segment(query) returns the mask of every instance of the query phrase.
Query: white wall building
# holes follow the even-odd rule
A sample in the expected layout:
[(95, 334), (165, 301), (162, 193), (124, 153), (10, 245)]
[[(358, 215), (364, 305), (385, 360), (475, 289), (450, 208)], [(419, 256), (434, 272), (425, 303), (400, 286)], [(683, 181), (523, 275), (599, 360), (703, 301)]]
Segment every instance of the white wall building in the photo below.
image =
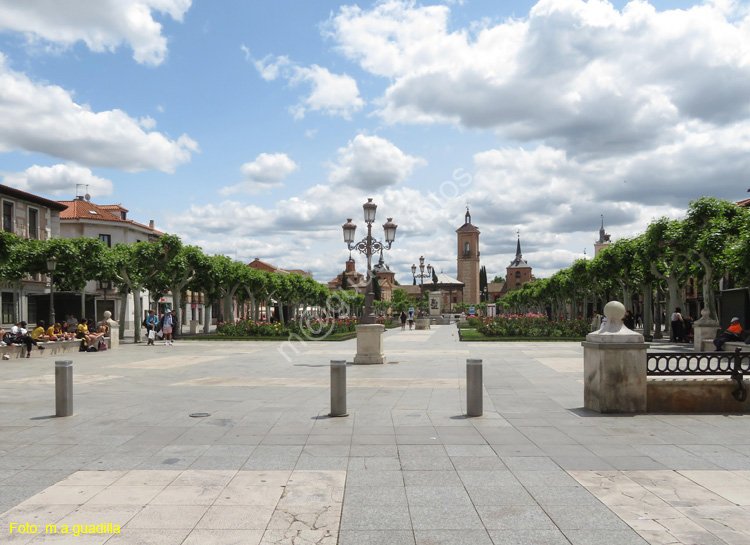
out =
[[(0, 210), (2, 214), (2, 230), (26, 239), (43, 240), (60, 237), (60, 213), (66, 208), (59, 203), (0, 184)], [(37, 315), (46, 321), (49, 313), (49, 280), (46, 275), (26, 276), (23, 281), (14, 285), (0, 281), (0, 326), (9, 326), (22, 320), (32, 323), (37, 322)]]

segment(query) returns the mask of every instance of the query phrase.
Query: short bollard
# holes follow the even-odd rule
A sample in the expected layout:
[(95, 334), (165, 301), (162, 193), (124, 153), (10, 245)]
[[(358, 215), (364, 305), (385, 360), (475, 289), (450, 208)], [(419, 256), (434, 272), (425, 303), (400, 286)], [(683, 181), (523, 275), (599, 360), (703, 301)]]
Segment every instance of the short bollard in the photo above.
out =
[(73, 366), (72, 361), (67, 360), (55, 361), (55, 383), (56, 405), (56, 417), (65, 417), (73, 415)]
[(466, 376), (467, 398), (467, 415), (471, 417), (483, 416), (483, 382), (482, 359), (466, 359)]
[(331, 360), (330, 364), (331, 374), (331, 411), (329, 416), (334, 417), (341, 417), (348, 416), (346, 404), (346, 360)]

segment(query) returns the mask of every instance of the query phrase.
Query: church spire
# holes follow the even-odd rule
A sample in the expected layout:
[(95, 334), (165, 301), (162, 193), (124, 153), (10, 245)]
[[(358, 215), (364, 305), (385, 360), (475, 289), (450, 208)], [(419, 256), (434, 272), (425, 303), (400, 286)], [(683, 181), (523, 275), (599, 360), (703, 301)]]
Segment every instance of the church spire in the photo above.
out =
[(521, 261), (522, 259), (522, 255), (520, 241), (520, 231), (516, 233), (518, 237), (517, 242), (516, 257), (516, 261)]
[(467, 205), (466, 209), (465, 220), (465, 224), (471, 224), (471, 216), (469, 211), (469, 207)]
[(607, 242), (608, 242), (609, 237), (606, 235), (604, 225), (603, 215), (601, 215), (601, 227), (599, 233), (599, 240), (596, 242), (599, 244), (603, 244)]

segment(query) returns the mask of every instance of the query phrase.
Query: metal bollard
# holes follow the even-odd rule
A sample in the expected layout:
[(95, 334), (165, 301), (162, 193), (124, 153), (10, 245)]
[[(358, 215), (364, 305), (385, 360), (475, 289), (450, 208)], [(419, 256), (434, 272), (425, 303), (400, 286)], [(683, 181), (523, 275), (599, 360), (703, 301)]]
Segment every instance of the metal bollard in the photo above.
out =
[(467, 398), (467, 415), (471, 417), (483, 416), (483, 372), (481, 359), (466, 359), (466, 376)]
[(73, 362), (69, 360), (55, 361), (55, 377), (56, 417), (65, 417), (73, 415)]
[(346, 360), (331, 360), (330, 364), (331, 374), (331, 411), (329, 416), (334, 417), (341, 417), (348, 416), (346, 404)]

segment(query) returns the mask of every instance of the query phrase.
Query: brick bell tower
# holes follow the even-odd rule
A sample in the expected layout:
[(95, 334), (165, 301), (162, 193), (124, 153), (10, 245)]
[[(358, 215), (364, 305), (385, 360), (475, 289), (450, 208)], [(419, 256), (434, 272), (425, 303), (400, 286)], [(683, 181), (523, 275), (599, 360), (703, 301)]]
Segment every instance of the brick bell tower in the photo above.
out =
[(457, 236), (457, 279), (464, 283), (463, 294), (463, 302), (471, 304), (476, 304), (480, 302), (479, 283), (480, 262), (479, 241), (480, 230), (471, 223), (471, 218), (468, 206), (467, 208), (464, 224), (456, 230)]

